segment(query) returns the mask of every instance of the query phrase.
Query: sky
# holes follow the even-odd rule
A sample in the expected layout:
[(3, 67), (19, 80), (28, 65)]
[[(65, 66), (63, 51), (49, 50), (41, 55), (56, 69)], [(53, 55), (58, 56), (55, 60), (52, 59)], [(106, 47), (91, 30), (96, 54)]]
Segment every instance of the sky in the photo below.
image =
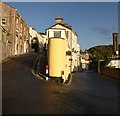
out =
[(24, 20), (27, 24), (33, 27), (39, 32), (45, 32), (45, 28), (46, 29), (55, 24), (55, 20), (54, 22), (55, 17), (59, 16), (63, 18), (65, 22), (72, 26), (74, 31), (78, 34), (78, 43), (80, 44), (80, 48), (83, 50), (88, 49), (95, 46), (100, 45), (107, 45), (112, 44), (112, 33), (114, 32), (118, 32), (118, 3), (116, 2), (7, 2), (7, 4), (17, 9)]

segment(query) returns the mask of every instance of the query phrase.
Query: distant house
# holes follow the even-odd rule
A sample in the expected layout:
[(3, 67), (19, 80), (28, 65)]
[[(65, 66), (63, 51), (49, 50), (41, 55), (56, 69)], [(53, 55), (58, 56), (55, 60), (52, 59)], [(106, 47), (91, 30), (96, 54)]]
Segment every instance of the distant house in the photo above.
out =
[(44, 33), (38, 32), (42, 35), (43, 39), (43, 45), (45, 51), (47, 48), (47, 41), (46, 34)]
[(47, 43), (46, 42), (46, 34), (44, 33), (38, 32), (43, 36), (44, 40), (43, 38), (43, 44)]
[(30, 45), (30, 52), (39, 51), (40, 53), (43, 49), (44, 43), (44, 39), (43, 35), (35, 30), (36, 29), (30, 26), (29, 29), (30, 35), (30, 39), (29, 43)]
[(107, 67), (116, 68), (120, 68), (120, 59), (112, 59), (112, 61), (111, 59), (107, 65), (106, 64)]
[(84, 70), (88, 70), (89, 68), (90, 61), (89, 60), (89, 55), (90, 57), (89, 53), (85, 52), (84, 52), (80, 53), (80, 55), (81, 60), (80, 61), (81, 65), (81, 69)]

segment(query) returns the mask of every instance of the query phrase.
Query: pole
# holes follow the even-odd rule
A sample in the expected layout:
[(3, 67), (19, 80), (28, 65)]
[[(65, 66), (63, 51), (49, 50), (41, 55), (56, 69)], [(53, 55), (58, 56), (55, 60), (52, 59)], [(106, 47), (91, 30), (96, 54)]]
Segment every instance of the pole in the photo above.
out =
[(100, 61), (98, 59), (98, 74), (100, 74)]

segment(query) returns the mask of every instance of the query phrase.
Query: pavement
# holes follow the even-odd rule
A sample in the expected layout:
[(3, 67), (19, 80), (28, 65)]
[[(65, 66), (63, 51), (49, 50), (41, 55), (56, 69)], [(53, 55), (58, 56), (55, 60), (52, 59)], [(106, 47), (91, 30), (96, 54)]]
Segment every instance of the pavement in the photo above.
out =
[(44, 52), (41, 52), (35, 61), (35, 62), (31, 71), (32, 71), (33, 74), (36, 78), (44, 80), (48, 80), (48, 75), (47, 77), (45, 70), (46, 72), (46, 68), (47, 60), (46, 56)]

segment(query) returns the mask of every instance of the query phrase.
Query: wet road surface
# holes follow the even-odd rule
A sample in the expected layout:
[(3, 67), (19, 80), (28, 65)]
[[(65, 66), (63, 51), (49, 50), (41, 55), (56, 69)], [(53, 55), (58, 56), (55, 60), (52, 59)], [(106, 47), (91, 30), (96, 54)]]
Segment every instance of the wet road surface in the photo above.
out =
[(99, 76), (93, 72), (87, 71), (89, 72), (78, 72), (73, 74), (72, 83), (71, 85), (66, 85), (58, 84), (54, 82), (39, 80), (31, 73), (31, 70), (35, 60), (37, 58), (38, 54), (32, 53), (33, 54), (24, 55), (20, 57), (15, 58), (5, 62), (2, 65), (2, 108), (3, 114), (118, 114), (118, 96), (119, 86), (118, 84), (111, 81), (109, 81)]

